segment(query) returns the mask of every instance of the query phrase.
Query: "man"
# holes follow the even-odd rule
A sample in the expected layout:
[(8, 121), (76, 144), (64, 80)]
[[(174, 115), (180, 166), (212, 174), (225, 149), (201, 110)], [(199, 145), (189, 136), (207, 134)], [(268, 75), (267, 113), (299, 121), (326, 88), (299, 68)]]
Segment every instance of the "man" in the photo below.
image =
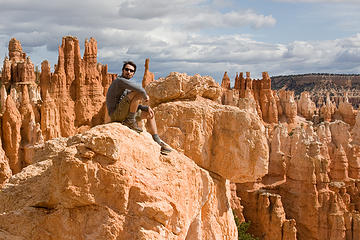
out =
[(123, 63), (122, 71), (122, 75), (113, 80), (108, 90), (106, 97), (106, 101), (108, 112), (112, 122), (120, 122), (131, 129), (139, 133), (143, 132), (137, 123), (137, 119), (147, 119), (147, 123), (149, 131), (153, 138), (161, 147), (161, 153), (164, 154), (171, 152), (171, 148), (159, 138), (153, 110), (148, 106), (139, 104), (143, 100), (148, 101), (149, 97), (143, 88), (131, 82), (130, 80), (136, 72), (136, 64), (131, 61), (127, 61)]

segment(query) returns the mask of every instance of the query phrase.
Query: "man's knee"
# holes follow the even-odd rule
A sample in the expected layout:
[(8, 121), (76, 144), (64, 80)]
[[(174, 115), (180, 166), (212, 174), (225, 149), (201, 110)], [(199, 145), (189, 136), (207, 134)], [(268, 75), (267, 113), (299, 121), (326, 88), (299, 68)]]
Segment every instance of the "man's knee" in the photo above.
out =
[(141, 114), (141, 118), (144, 119), (148, 119), (149, 120), (154, 119), (154, 116), (151, 116), (148, 112), (144, 111), (142, 111)]
[(139, 92), (132, 92), (128, 94), (128, 96), (131, 102), (132, 101), (138, 101), (142, 99), (143, 97), (141, 93)]

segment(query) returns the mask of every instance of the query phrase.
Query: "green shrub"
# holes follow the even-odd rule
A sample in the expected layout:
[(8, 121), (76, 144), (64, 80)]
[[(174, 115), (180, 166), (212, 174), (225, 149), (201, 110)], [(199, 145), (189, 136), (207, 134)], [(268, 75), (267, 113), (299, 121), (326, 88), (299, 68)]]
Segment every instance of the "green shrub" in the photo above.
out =
[(234, 213), (235, 222), (238, 230), (238, 240), (260, 240), (249, 233), (247, 233), (249, 226), (250, 228), (251, 221), (247, 222), (242, 222), (242, 224)]

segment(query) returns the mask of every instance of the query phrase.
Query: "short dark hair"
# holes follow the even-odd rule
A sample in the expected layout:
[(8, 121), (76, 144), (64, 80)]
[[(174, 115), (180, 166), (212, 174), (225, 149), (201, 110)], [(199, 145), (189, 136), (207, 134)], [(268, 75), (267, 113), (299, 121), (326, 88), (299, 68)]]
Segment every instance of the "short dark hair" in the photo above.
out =
[(136, 68), (137, 68), (135, 63), (131, 61), (124, 61), (123, 64), (124, 62), (122, 69), (123, 70), (124, 70), (126, 65), (130, 65), (134, 67), (134, 72), (136, 72)]

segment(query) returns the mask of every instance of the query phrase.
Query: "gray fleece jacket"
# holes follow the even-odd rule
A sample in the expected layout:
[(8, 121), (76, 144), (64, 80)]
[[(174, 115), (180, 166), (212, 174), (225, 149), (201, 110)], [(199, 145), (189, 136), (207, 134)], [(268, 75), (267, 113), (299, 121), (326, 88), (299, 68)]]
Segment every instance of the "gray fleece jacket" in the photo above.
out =
[[(122, 77), (118, 77), (114, 80), (113, 80), (107, 92), (106, 99), (106, 103), (109, 115), (111, 115), (115, 110), (117, 105), (123, 97), (130, 93), (132, 91), (136, 91), (142, 93), (145, 99), (147, 95), (145, 91), (142, 87), (131, 81)], [(141, 110), (143, 106), (139, 105), (139, 107)]]

